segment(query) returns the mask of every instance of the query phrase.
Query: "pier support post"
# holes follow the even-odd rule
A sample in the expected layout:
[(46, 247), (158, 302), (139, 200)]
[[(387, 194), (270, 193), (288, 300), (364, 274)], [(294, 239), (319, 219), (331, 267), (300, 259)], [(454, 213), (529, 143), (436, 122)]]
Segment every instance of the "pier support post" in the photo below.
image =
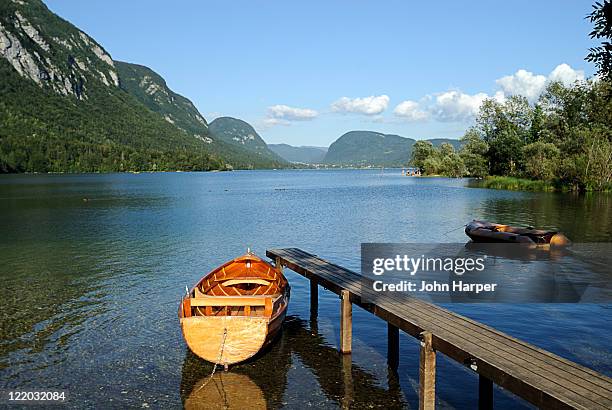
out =
[(479, 410), (489, 410), (493, 409), (493, 382), (489, 379), (482, 375), (479, 375), (479, 397), (478, 406)]
[(275, 266), (282, 274), (283, 270), (283, 266), (281, 261), (282, 261), (280, 257), (276, 257), (275, 260)]
[(388, 342), (387, 361), (388, 365), (392, 370), (397, 371), (399, 363), (399, 328), (389, 323), (388, 324)]
[(352, 335), (352, 306), (350, 300), (350, 292), (347, 290), (341, 290), (341, 313), (340, 342), (340, 351), (346, 354), (351, 353)]
[(422, 338), (420, 352), (419, 385), (419, 410), (435, 410), (435, 398), (436, 358), (436, 354), (432, 346), (432, 333), (426, 331), (421, 333)]
[(318, 316), (318, 286), (317, 282), (313, 279), (310, 279), (310, 316), (311, 320), (316, 319)]

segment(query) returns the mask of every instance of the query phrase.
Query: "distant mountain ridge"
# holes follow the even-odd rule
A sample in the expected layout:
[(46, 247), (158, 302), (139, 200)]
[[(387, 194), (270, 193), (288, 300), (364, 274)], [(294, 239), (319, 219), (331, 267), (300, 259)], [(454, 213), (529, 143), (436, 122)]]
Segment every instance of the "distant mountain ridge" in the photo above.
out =
[[(407, 166), (412, 154), (412, 148), (416, 140), (392, 134), (384, 134), (379, 132), (367, 131), (351, 131), (344, 134), (330, 145), (329, 149), (322, 162), (331, 165), (360, 166), (379, 166), (398, 167)], [(445, 142), (449, 143), (458, 149), (461, 143), (459, 140), (440, 138), (430, 140), (434, 146), (438, 146)]]
[(293, 163), (312, 164), (318, 164), (322, 163), (328, 148), (326, 147), (300, 146), (293, 146), (286, 144), (268, 144), (269, 148), (281, 157), (288, 161)]

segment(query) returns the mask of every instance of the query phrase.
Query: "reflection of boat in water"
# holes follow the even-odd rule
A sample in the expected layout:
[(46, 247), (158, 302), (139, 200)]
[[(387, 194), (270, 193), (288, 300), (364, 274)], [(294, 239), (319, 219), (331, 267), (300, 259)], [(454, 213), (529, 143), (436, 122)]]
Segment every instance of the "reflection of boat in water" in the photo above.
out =
[(519, 243), (515, 244), (497, 243), (483, 243), (470, 241), (464, 245), (465, 250), (474, 255), (480, 255), (490, 257), (508, 259), (520, 261), (526, 261), (557, 260), (563, 257), (571, 254), (570, 248), (564, 247), (555, 247), (529, 246)]
[(272, 341), (280, 329), (285, 316), (289, 300), (290, 286), (281, 271), (253, 254), (249, 253), (226, 263), (207, 274), (194, 286), (182, 300), (179, 310), (179, 317), (184, 338), (188, 346), (195, 354), (209, 362), (226, 365), (242, 362), (254, 355)]
[[(288, 396), (296, 400), (302, 397), (309, 400), (317, 397), (323, 402), (328, 401), (341, 406), (348, 403), (355, 408), (404, 408), (407, 404), (395, 375), (390, 375), (391, 380), (387, 380), (388, 388), (383, 387), (385, 383), (372, 374), (351, 362), (351, 357), (340, 353), (337, 349), (329, 344), (321, 334), (307, 326), (306, 322), (296, 317), (289, 317), (277, 342), (268, 346), (262, 354), (258, 354), (255, 361), (249, 361), (233, 366), (229, 373), (225, 372), (223, 378), (230, 373), (245, 377), (232, 380), (244, 384), (246, 390), (252, 391), (257, 400), (252, 403), (244, 393), (232, 386), (216, 384), (229, 404), (238, 408), (249, 408), (259, 405), (259, 394), (252, 389), (254, 384), (262, 392), (267, 408), (287, 407)], [(219, 393), (212, 393), (208, 396), (202, 395), (197, 391), (211, 374), (212, 366), (199, 358), (188, 350), (183, 365), (181, 383), (181, 397), (185, 408), (218, 408)], [(287, 383), (289, 372), (293, 372), (292, 381), (295, 377), (302, 378), (310, 371), (318, 383)], [(214, 377), (202, 390), (210, 388), (218, 376), (216, 372)]]
[(466, 225), (465, 230), (466, 235), (475, 242), (500, 243), (519, 243), (537, 245), (550, 245), (553, 247), (561, 247), (569, 245), (568, 237), (557, 231), (538, 230), (530, 227), (524, 228), (482, 221), (474, 220)]
[(205, 409), (253, 409), (258, 410), (267, 408), (265, 397), (260, 387), (256, 384), (246, 375), (233, 372), (216, 373), (212, 378), (207, 376), (198, 381), (191, 392), (184, 401), (184, 408), (188, 410)]

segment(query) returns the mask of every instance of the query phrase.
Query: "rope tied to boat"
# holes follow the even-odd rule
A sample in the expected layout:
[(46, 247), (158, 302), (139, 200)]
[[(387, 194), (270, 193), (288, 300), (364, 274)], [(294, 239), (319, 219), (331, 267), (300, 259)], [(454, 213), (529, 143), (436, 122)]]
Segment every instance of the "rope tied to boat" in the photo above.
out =
[(212, 380), (217, 369), (217, 366), (220, 364), (222, 357), (227, 336), (227, 328), (224, 328), (223, 336), (222, 339), (218, 358), (213, 367), (212, 371), (210, 375), (207, 379), (196, 391), (197, 392), (201, 390), (204, 387)]
[(442, 234), (446, 236), (447, 235), (450, 233), (465, 227), (468, 225), (466, 224), (463, 225), (455, 228), (454, 228)]

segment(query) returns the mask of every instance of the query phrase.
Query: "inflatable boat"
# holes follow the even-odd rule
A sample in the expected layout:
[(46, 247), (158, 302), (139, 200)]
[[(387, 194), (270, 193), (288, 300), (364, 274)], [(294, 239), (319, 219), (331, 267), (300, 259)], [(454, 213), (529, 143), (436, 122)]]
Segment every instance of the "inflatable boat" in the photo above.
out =
[(483, 221), (474, 220), (467, 224), (465, 230), (466, 235), (471, 238), (474, 242), (487, 243), (517, 243), (541, 245), (549, 245), (555, 247), (564, 247), (570, 244), (569, 239), (563, 234), (558, 231), (539, 230), (529, 227), (524, 228)]

